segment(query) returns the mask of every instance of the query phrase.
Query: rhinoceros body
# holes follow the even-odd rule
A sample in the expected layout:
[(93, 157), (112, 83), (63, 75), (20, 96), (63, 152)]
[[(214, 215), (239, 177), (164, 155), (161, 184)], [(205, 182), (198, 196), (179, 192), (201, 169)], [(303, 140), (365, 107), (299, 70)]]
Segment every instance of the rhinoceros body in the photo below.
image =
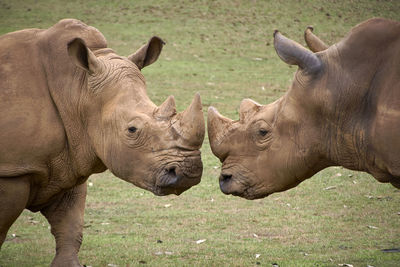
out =
[(146, 95), (145, 81), (140, 69), (154, 62), (158, 58), (164, 42), (156, 36), (130, 57), (121, 57), (108, 48), (104, 36), (96, 29), (76, 20), (63, 20), (46, 30), (31, 29), (10, 33), (0, 37), (0, 230), (0, 246), (4, 241), (8, 229), (24, 209), (41, 212), (50, 223), (52, 233), (56, 239), (56, 255), (52, 265), (62, 266), (79, 265), (77, 254), (81, 242), (87, 179), (89, 175), (110, 169), (115, 175), (142, 188), (149, 190), (158, 195), (179, 194), (200, 182), (202, 171), (200, 149), (204, 136), (204, 124), (199, 94), (183, 113), (176, 114), (174, 98), (170, 97), (158, 108)]
[(328, 166), (340, 165), (353, 170), (368, 172), (381, 182), (389, 182), (400, 189), (400, 137), (400, 22), (376, 18), (364, 22), (354, 27), (342, 41), (329, 47), (315, 36), (308, 29), (305, 35), (308, 45), (315, 53), (310, 51), (276, 31), (274, 35), (274, 46), (280, 58), (288, 64), (299, 66), (291, 87), (285, 95), (273, 103), (264, 106), (247, 99), (242, 101), (240, 108), (240, 120), (233, 121), (220, 115), (213, 107), (209, 109), (208, 128), (211, 147), (214, 154), (223, 162), (220, 180), (220, 187), (223, 192), (251, 199), (264, 197), (272, 193), (286, 190), (293, 187)]

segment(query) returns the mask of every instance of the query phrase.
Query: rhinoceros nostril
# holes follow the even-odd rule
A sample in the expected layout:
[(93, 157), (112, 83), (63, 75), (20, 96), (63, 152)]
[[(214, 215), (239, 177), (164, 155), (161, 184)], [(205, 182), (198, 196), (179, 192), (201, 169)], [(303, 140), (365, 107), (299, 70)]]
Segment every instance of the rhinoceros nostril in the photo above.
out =
[(176, 176), (176, 167), (172, 166), (165, 169), (166, 173), (172, 176)]
[(220, 177), (219, 178), (219, 183), (221, 191), (225, 194), (230, 194), (230, 188), (232, 176), (231, 174), (221, 173)]
[(230, 180), (232, 177), (232, 175), (230, 174), (221, 173), (220, 180), (221, 181), (225, 181), (223, 182)]

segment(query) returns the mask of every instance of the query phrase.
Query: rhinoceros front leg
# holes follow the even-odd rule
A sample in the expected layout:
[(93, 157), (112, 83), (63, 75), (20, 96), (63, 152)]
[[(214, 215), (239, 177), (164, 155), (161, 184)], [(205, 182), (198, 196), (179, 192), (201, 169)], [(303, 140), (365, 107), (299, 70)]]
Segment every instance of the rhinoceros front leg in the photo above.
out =
[(56, 241), (56, 255), (52, 262), (51, 266), (80, 266), (78, 258), (78, 253), (82, 240), (82, 234), (84, 219), (84, 212), (87, 188), (85, 183), (72, 188), (68, 191), (61, 194), (59, 198), (41, 211), (48, 221), (51, 226), (51, 232), (54, 236)]
[(30, 186), (29, 177), (25, 176), (20, 177), (10, 177), (4, 178), (0, 177), (0, 249), (5, 239), (8, 231), (8, 230), (24, 209), (26, 207), (29, 197), (30, 190)]

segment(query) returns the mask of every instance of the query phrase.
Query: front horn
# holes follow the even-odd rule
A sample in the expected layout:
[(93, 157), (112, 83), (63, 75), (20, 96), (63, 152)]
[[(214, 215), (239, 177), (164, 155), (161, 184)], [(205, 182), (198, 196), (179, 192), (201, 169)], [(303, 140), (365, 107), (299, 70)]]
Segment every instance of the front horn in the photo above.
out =
[(196, 93), (192, 102), (188, 108), (182, 112), (178, 114), (176, 118), (178, 120), (174, 123), (174, 127), (180, 135), (186, 144), (192, 147), (200, 148), (203, 142), (205, 134), (205, 124), (202, 109), (201, 99), (199, 93)]
[(208, 136), (212, 152), (215, 155), (222, 160), (227, 151), (228, 150), (224, 148), (223, 141), (230, 130), (230, 127), (234, 121), (230, 119), (223, 116), (218, 112), (216, 108), (210, 106), (208, 110), (207, 129), (208, 127)]
[(322, 68), (322, 61), (313, 53), (296, 42), (285, 37), (280, 32), (276, 30), (274, 33), (274, 46), (277, 53), (280, 58), (286, 63), (290, 65), (296, 65), (307, 72), (311, 74), (319, 72)]

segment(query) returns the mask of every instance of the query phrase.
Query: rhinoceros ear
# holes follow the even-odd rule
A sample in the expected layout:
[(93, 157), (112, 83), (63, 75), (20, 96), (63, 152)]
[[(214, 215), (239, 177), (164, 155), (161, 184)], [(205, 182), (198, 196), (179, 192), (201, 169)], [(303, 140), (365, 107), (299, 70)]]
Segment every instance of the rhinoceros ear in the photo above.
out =
[(137, 65), (139, 69), (141, 69), (155, 62), (158, 58), (165, 43), (162, 39), (156, 36), (153, 36), (149, 41), (148, 43), (144, 45), (140, 48), (133, 54), (127, 57), (130, 60)]
[(322, 68), (322, 62), (314, 53), (307, 49), (302, 46), (296, 42), (285, 37), (280, 32), (276, 30), (274, 33), (274, 46), (276, 51), (278, 55), (282, 60), (288, 64), (292, 65), (296, 65), (305, 71), (310, 74), (319, 72)]
[(327, 49), (329, 46), (327, 45), (313, 33), (313, 28), (312, 26), (308, 26), (305, 31), (304, 34), (304, 38), (308, 47), (309, 47), (312, 52), (319, 52)]
[(100, 65), (96, 56), (90, 50), (86, 45), (84, 41), (80, 38), (76, 38), (74, 39), (68, 43), (68, 53), (74, 64), (78, 67), (86, 71), (90, 74), (92, 74), (96, 72), (100, 66)]

